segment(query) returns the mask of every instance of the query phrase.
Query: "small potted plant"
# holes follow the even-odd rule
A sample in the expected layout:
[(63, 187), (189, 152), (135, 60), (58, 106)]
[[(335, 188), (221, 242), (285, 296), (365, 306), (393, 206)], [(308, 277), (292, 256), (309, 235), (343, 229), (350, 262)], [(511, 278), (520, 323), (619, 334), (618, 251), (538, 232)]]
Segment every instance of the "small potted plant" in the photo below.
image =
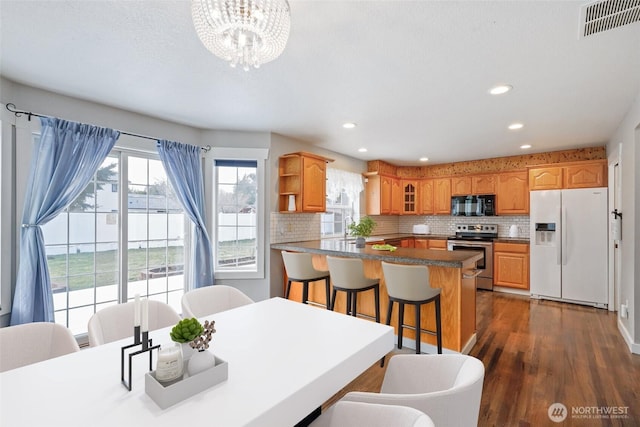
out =
[(183, 356), (184, 360), (188, 360), (194, 351), (194, 347), (191, 343), (204, 333), (204, 328), (200, 322), (195, 318), (186, 318), (179, 321), (172, 329), (170, 333), (171, 340), (182, 345)]
[(352, 222), (348, 227), (350, 235), (355, 236), (356, 238), (356, 248), (365, 248), (365, 238), (370, 236), (376, 224), (369, 216), (363, 216), (358, 223)]

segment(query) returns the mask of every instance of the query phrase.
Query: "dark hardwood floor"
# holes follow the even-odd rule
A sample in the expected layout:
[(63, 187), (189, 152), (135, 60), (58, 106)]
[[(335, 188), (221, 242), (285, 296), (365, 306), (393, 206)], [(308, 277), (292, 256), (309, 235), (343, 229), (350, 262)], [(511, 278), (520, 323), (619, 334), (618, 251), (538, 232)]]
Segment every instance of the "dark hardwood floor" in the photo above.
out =
[[(470, 354), (482, 360), (486, 370), (478, 426), (508, 426), (527, 427), (550, 426), (640, 426), (640, 355), (631, 354), (617, 329), (616, 314), (600, 309), (570, 304), (539, 300), (496, 292), (479, 291), (477, 301), (477, 342)], [(379, 391), (385, 370), (375, 364), (324, 405), (324, 409), (350, 390)], [(567, 417), (562, 423), (552, 422), (548, 414), (549, 405), (561, 402), (567, 409)]]

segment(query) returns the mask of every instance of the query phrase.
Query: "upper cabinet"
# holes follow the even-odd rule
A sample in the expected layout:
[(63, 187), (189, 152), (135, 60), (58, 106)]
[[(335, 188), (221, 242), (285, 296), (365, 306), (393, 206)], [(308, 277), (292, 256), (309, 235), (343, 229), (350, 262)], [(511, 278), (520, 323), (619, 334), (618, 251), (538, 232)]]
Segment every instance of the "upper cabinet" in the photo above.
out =
[(517, 172), (508, 172), (497, 174), (496, 197), (496, 211), (497, 215), (521, 215), (529, 213), (529, 199), (528, 176), (527, 171), (521, 171)]
[(477, 195), (496, 194), (496, 175), (492, 174), (488, 174), (486, 175), (475, 175), (471, 177), (471, 184), (472, 194)]
[(382, 215), (399, 214), (399, 205), (394, 207), (393, 202), (394, 198), (393, 193), (395, 187), (396, 199), (400, 197), (399, 181), (397, 178), (384, 175), (372, 174), (365, 174), (366, 180), (365, 190), (366, 204), (366, 211), (367, 215)]
[(451, 178), (451, 194), (449, 194), (453, 196), (462, 195), (468, 195), (472, 194), (472, 181), (470, 176), (456, 176)]
[(558, 166), (550, 167), (533, 168), (529, 170), (529, 190), (542, 190), (561, 189), (563, 185), (563, 168)]
[(607, 185), (606, 176), (607, 166), (606, 161), (596, 161), (598, 162), (583, 163), (572, 165), (568, 165), (564, 167), (564, 188), (587, 188), (602, 187)]
[(423, 179), (418, 182), (419, 194), (418, 200), (419, 202), (419, 214), (426, 215), (432, 215), (434, 212), (434, 198), (433, 179)]
[(398, 215), (402, 213), (403, 205), (403, 199), (404, 193), (402, 185), (402, 180), (399, 178), (392, 178), (391, 183), (391, 209), (390, 213), (393, 215)]
[(434, 214), (442, 214), (449, 215), (451, 211), (451, 178), (437, 178), (433, 180), (433, 206)]
[(403, 193), (402, 214), (418, 214), (419, 210), (418, 199), (419, 201), (419, 188), (417, 180), (407, 180), (403, 179), (401, 182)]
[(292, 195), (295, 200), (295, 212), (324, 212), (326, 207), (326, 163), (334, 160), (310, 153), (300, 152), (284, 155), (279, 158), (279, 211), (284, 212), (292, 212), (289, 208), (289, 200)]
[(496, 188), (496, 176), (493, 174), (482, 174), (484, 175), (461, 176), (456, 176), (451, 178), (451, 195), (454, 196), (479, 195), (488, 194), (495, 194)]
[(589, 161), (559, 164), (545, 167), (534, 167), (529, 170), (529, 190), (539, 190), (583, 188), (587, 188), (602, 187), (607, 185), (607, 160), (594, 160)]

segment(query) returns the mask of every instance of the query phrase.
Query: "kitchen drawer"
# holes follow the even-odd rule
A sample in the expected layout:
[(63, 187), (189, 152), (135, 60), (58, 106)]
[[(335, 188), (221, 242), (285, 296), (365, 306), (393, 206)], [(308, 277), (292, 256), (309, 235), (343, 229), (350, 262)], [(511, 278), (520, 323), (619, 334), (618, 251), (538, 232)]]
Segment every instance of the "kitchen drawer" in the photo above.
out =
[(523, 253), (529, 253), (529, 244), (513, 243), (494, 243), (494, 253), (497, 252)]

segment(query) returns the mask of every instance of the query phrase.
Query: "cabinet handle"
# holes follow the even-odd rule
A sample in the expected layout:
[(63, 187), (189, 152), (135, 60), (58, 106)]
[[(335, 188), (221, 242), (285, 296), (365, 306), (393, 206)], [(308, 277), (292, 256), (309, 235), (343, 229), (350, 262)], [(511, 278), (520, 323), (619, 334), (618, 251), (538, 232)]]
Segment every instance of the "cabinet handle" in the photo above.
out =
[(484, 271), (485, 270), (479, 269), (471, 269), (469, 270), (465, 270), (463, 273), (463, 278), (468, 279), (477, 277), (478, 275)]

